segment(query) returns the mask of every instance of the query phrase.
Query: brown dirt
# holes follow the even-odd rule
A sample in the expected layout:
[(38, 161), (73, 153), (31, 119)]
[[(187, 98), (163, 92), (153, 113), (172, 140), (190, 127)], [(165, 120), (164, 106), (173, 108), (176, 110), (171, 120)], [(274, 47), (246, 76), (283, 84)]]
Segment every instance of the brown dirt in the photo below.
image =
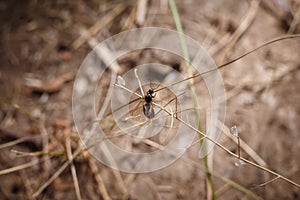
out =
[[(32, 137), (26, 142), (0, 149), (0, 171), (29, 162), (34, 158), (39, 157), (42, 162), (28, 168), (0, 175), (0, 199), (33, 199), (32, 194), (53, 175), (66, 160), (66, 138), (71, 137), (71, 147), (74, 152), (79, 143), (72, 116), (71, 100), (74, 76), (85, 56), (92, 50), (86, 42), (79, 48), (73, 48), (72, 43), (78, 38), (81, 27), (89, 28), (102, 19), (116, 6), (120, 5), (120, 1), (78, 1), (0, 1), (1, 42), (0, 55), (0, 141), (1, 145), (23, 137)], [(221, 70), (228, 98), (225, 124), (229, 127), (236, 124), (241, 138), (267, 163), (267, 167), (300, 184), (300, 162), (299, 158), (300, 140), (300, 52), (300, 39), (290, 39), (273, 44), (248, 56)], [(233, 35), (250, 8), (249, 1), (220, 0), (204, 1), (176, 1), (182, 21), (184, 32), (207, 48), (218, 65), (227, 61), (275, 37), (285, 35), (291, 21), (290, 16), (284, 12), (284, 6), (275, 5), (263, 0), (255, 15), (255, 20), (228, 52), (222, 46), (222, 38)], [(205, 174), (203, 161), (198, 158), (198, 146), (193, 146), (184, 157), (191, 160), (180, 159), (168, 167), (151, 173), (135, 175), (127, 187), (129, 194), (125, 195), (114, 175), (114, 171), (96, 161), (97, 172), (91, 170), (91, 157), (86, 154), (80, 156), (74, 160), (77, 173), (82, 199), (102, 199), (95, 177), (98, 172), (102, 178), (109, 195), (113, 199), (205, 199), (207, 195), (205, 183)], [(236, 167), (233, 159), (220, 149), (215, 148), (214, 157), (214, 173), (234, 181), (264, 199), (300, 199), (300, 189), (281, 180), (277, 180), (264, 186), (255, 187), (275, 177), (248, 165)], [(76, 197), (70, 166), (35, 199), (75, 199)], [(100, 41), (123, 30), (138, 27), (132, 20), (125, 26), (126, 20), (137, 2), (121, 1), (125, 9), (109, 23), (101, 28), (101, 34), (94, 36)], [(158, 1), (150, 1), (145, 26), (154, 26), (175, 29), (171, 11), (160, 7)], [(135, 65), (146, 63), (152, 56), (159, 61), (175, 68), (181, 63), (171, 57), (138, 52), (129, 56), (122, 64), (127, 69)], [(252, 199), (242, 192), (228, 185), (218, 177), (213, 176), (218, 199)], [(20, 156), (11, 150), (26, 152), (34, 152), (42, 149), (63, 154), (45, 156)], [(236, 145), (224, 135), (221, 139), (221, 143), (232, 151), (236, 151)], [(26, 86), (26, 81), (35, 79), (43, 80), (44, 85), (38, 88)], [(290, 6), (291, 13), (295, 14), (300, 5), (299, 1), (282, 1)], [(41, 137), (33, 138), (44, 133), (49, 133), (48, 144), (42, 143)], [(126, 173), (120, 173), (124, 181), (133, 176)], [(299, 20), (295, 27), (295, 33), (300, 33)], [(241, 155), (252, 160), (243, 150)]]

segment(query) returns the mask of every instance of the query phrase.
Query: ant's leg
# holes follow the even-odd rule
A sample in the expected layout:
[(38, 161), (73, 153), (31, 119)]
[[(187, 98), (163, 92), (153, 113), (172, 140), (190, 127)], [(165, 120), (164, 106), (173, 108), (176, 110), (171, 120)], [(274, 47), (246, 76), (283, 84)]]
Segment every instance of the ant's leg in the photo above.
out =
[(142, 102), (143, 101), (139, 101), (129, 112), (129, 117), (126, 118), (126, 120), (130, 119), (134, 119), (141, 116), (140, 115), (140, 114), (135, 115), (136, 113), (135, 112), (139, 109), (140, 105)]
[[(161, 106), (158, 104), (154, 102), (154, 105), (158, 106), (161, 109), (155, 114), (157, 114), (163, 110), (164, 111), (168, 114), (171, 115), (175, 116), (176, 119), (178, 119), (178, 108), (177, 110), (178, 106), (177, 107), (178, 103), (178, 99), (177, 98), (185, 93), (186, 92), (184, 92), (180, 93), (180, 94), (176, 96), (177, 95), (173, 95), (176, 97), (174, 97), (167, 102), (167, 103), (162, 106)], [(174, 100), (176, 104), (175, 107), (175, 115), (174, 113), (169, 111), (165, 109), (166, 106), (173, 102)]]
[(178, 102), (178, 100), (176, 94), (175, 96), (175, 118), (178, 119), (178, 112), (177, 114), (178, 110), (177, 108)]

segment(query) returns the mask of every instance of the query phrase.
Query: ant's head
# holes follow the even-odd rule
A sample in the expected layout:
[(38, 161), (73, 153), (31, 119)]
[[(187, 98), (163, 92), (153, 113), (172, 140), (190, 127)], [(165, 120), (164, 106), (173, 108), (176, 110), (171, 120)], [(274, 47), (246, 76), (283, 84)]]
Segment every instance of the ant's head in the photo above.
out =
[(154, 90), (153, 89), (149, 89), (148, 92), (150, 95), (154, 94)]
[(149, 95), (153, 98), (155, 97), (155, 93), (153, 89), (149, 89), (147, 93)]
[(151, 99), (155, 97), (155, 93), (153, 89), (149, 89), (145, 96), (145, 101), (148, 103), (152, 101), (153, 100)]

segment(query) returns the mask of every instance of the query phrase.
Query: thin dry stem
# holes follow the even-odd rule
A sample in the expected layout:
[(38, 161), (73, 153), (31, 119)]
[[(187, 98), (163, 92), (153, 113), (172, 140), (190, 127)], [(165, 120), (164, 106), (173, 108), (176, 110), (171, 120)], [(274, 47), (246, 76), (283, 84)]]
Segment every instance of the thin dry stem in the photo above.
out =
[(14, 172), (28, 168), (38, 164), (38, 163), (42, 161), (39, 160), (37, 159), (32, 161), (31, 161), (27, 163), (22, 164), (17, 166), (6, 169), (0, 171), (0, 175), (2, 175)]
[(252, 189), (256, 189), (256, 188), (264, 186), (275, 181), (281, 177), (277, 176), (276, 177), (264, 183), (258, 185), (257, 187), (256, 187)]
[(71, 163), (71, 171), (73, 179), (76, 195), (77, 199), (79, 200), (83, 199), (81, 197), (79, 184), (78, 181), (76, 170), (75, 166), (74, 166), (72, 154), (71, 143), (69, 136), (66, 140), (66, 147), (68, 159)]
[(36, 156), (47, 155), (45, 154), (54, 156), (56, 155), (59, 156), (65, 154), (61, 152), (46, 152), (42, 151), (32, 152), (26, 152), (20, 151), (13, 149), (11, 149), (11, 152), (15, 153), (19, 156), (22, 157), (26, 157), (30, 156), (31, 157)]
[(0, 149), (2, 149), (10, 147), (18, 144), (28, 140), (30, 141), (34, 141), (34, 139), (43, 137), (43, 135), (39, 135), (35, 136), (28, 136), (22, 137), (18, 139), (14, 140), (10, 142), (5, 143), (0, 145)]
[(89, 166), (91, 170), (91, 171), (93, 174), (97, 183), (98, 189), (101, 195), (104, 200), (110, 200), (111, 198), (108, 193), (105, 185), (99, 171), (97, 166), (95, 160), (93, 159), (89, 156), (88, 160)]

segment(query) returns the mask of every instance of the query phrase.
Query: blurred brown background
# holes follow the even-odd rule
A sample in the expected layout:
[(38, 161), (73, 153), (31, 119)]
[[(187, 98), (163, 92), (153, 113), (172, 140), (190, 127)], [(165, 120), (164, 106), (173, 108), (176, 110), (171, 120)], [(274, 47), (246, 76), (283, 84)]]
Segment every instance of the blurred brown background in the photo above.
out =
[[(85, 57), (93, 47), (92, 40), (101, 41), (117, 33), (134, 28), (148, 26), (162, 27), (176, 30), (174, 20), (167, 0), (131, 1), (104, 1), (100, 0), (82, 1), (44, 1), (40, 0), (24, 1), (0, 1), (1, 42), (0, 53), (0, 143), (0, 199), (165, 199), (204, 199), (208, 197), (203, 160), (198, 159), (198, 147), (192, 147), (184, 156), (190, 160), (180, 159), (170, 166), (156, 172), (134, 175), (115, 171), (96, 161), (84, 151), (74, 160), (79, 188), (75, 189), (70, 165), (66, 167), (45, 189), (40, 189), (68, 160), (68, 149), (75, 153), (80, 143), (73, 122), (71, 104), (73, 81), (77, 70)], [(300, 140), (300, 50), (300, 40), (295, 38), (274, 43), (244, 58), (221, 70), (228, 98), (227, 106), (226, 125), (230, 127), (237, 124), (241, 138), (261, 157), (267, 167), (300, 184), (300, 162), (299, 158)], [(300, 2), (289, 0), (256, 1), (216, 0), (206, 1), (186, 0), (176, 2), (184, 32), (205, 47), (218, 65), (230, 60), (273, 38), (291, 33), (300, 34)], [(215, 147), (213, 171), (217, 199), (250, 199), (254, 198), (273, 199), (300, 199), (300, 189), (282, 180), (276, 180), (268, 184), (259, 186), (274, 177), (249, 165), (235, 167), (233, 158)], [(147, 57), (139, 54), (130, 56), (119, 64), (126, 69), (143, 62)], [(236, 144), (225, 135), (221, 139), (221, 143), (229, 149), (236, 152)], [(176, 63), (169, 57), (156, 59), (182, 71), (182, 63)], [(246, 188), (247, 192), (231, 185), (220, 177), (229, 179)], [(253, 158), (242, 150), (242, 155), (252, 161)], [(34, 155), (27, 152), (39, 152)], [(45, 150), (51, 153), (44, 154)]]

